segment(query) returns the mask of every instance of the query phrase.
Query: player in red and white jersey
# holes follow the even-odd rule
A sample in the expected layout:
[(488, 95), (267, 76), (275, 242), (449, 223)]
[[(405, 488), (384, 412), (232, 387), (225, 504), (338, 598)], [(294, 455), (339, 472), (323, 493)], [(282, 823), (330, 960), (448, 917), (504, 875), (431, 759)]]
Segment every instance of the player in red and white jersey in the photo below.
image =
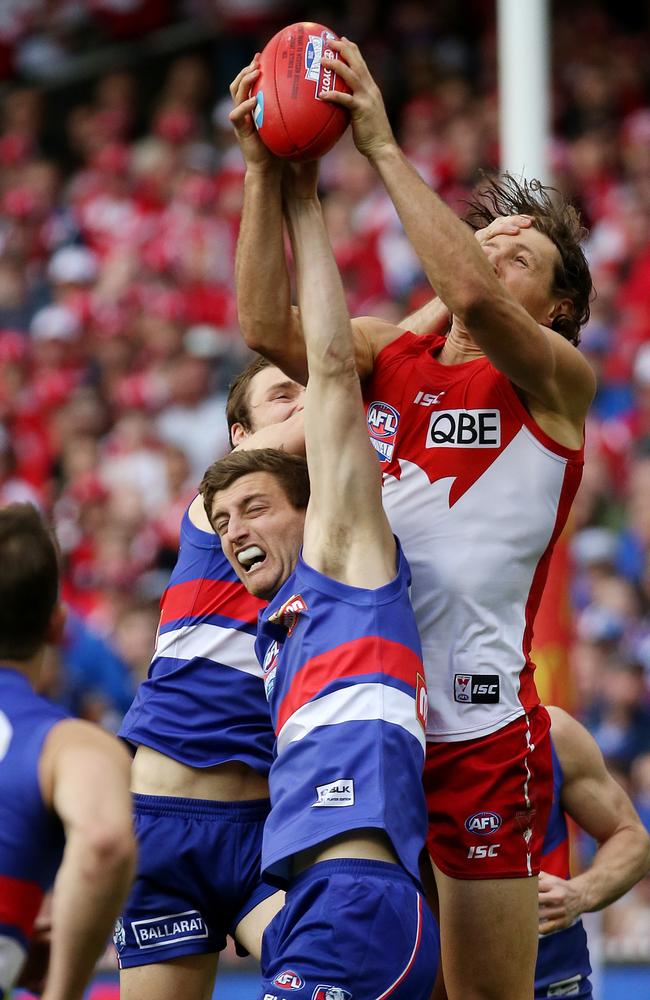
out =
[[(386, 467), (384, 500), (414, 570), (412, 597), (420, 624), (431, 697), (426, 785), (429, 795), (431, 851), (439, 894), (445, 979), (451, 1000), (517, 1000), (532, 995), (537, 933), (536, 884), (543, 834), (553, 791), (548, 715), (538, 704), (529, 656), (534, 619), (553, 544), (563, 525), (581, 473), (584, 419), (594, 392), (594, 374), (575, 346), (589, 311), (591, 279), (580, 245), (581, 227), (573, 209), (553, 202), (540, 184), (517, 183), (513, 178), (487, 185), (487, 201), (474, 210), (478, 239), (426, 185), (400, 152), (390, 128), (381, 96), (356, 46), (344, 39), (333, 44), (341, 58), (328, 66), (343, 76), (352, 91), (319, 96), (350, 109), (355, 143), (378, 172), (401, 217), (408, 236), (452, 321), (446, 338), (419, 338), (376, 320), (358, 320), (355, 326), (357, 366), (366, 383), (369, 423), (376, 447)], [(240, 75), (232, 118), (248, 163), (237, 272), (241, 327), (248, 344), (271, 358), (295, 378), (304, 378), (304, 352), (299, 318), (294, 311), (291, 335), (281, 234), (280, 168), (255, 147), (246, 88), (258, 75), (255, 61)], [(263, 233), (265, 271), (274, 281), (260, 280), (259, 253)]]

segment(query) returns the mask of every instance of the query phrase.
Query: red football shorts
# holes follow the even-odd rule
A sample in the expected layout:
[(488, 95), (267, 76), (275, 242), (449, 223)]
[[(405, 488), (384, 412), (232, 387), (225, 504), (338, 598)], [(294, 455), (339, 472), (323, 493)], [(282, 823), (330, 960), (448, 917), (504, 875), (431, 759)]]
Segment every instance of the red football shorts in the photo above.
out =
[(428, 848), (435, 865), (447, 876), (462, 879), (516, 878), (539, 874), (542, 847), (553, 796), (553, 772), (550, 739), (550, 718), (543, 706), (538, 706), (527, 715), (523, 716), (493, 734), (479, 739), (447, 743), (428, 743), (423, 779), (429, 815)]

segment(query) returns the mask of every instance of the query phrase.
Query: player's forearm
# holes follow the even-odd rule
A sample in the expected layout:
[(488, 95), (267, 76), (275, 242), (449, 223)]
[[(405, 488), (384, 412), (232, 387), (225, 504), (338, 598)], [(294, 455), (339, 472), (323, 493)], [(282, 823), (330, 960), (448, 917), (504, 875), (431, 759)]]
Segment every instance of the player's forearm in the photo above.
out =
[(449, 310), (439, 297), (434, 297), (417, 310), (407, 316), (398, 324), (401, 329), (409, 331), (417, 335), (424, 335), (442, 332), (449, 320)]
[(342, 281), (334, 257), (325, 225), (320, 204), (317, 200), (298, 199), (287, 203), (287, 214), (296, 268), (297, 291), (310, 375), (317, 369), (322, 373), (332, 374), (345, 371), (356, 374), (351, 327)]
[(284, 250), (281, 192), (281, 173), (248, 169), (244, 183), (244, 200), (235, 267), (239, 323), (243, 337), (249, 347), (262, 353), (278, 352), (291, 325), (291, 292)]
[(573, 888), (579, 892), (580, 912), (591, 912), (599, 910), (609, 905), (621, 897), (647, 873), (650, 867), (650, 840), (640, 824), (639, 827), (621, 829), (599, 848), (589, 869), (570, 880)]
[(131, 884), (135, 861), (135, 843), (129, 831), (117, 836), (108, 833), (90, 838), (73, 830), (68, 834), (64, 858), (56, 880), (52, 910), (52, 938), (50, 962), (43, 1000), (76, 1000), (82, 996), (97, 961), (106, 946), (114, 923), (121, 910)]
[(490, 300), (501, 296), (500, 285), (485, 255), (471, 231), (422, 179), (396, 144), (391, 142), (384, 144), (371, 155), (371, 161), (379, 174), (397, 210), (410, 243), (418, 256), (429, 281), (448, 310), (463, 321), (488, 308)]

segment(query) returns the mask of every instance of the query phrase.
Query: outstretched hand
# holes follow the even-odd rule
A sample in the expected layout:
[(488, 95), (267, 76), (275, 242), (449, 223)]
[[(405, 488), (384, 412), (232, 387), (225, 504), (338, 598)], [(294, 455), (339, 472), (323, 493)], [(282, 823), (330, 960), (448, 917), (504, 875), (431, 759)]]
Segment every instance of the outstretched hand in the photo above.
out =
[(283, 164), (266, 147), (258, 135), (253, 118), (253, 114), (256, 104), (256, 96), (251, 97), (250, 92), (260, 73), (258, 52), (251, 62), (240, 71), (230, 85), (230, 92), (234, 106), (229, 115), (245, 160), (247, 167), (258, 167), (280, 171)]
[(333, 89), (321, 92), (318, 97), (323, 101), (339, 105), (349, 111), (355, 144), (360, 152), (372, 160), (385, 147), (396, 144), (388, 119), (382, 95), (365, 62), (357, 45), (344, 37), (338, 40), (332, 39), (327, 42), (339, 55), (339, 59), (322, 58), (321, 63), (326, 69), (330, 69), (341, 77), (351, 90), (350, 94)]

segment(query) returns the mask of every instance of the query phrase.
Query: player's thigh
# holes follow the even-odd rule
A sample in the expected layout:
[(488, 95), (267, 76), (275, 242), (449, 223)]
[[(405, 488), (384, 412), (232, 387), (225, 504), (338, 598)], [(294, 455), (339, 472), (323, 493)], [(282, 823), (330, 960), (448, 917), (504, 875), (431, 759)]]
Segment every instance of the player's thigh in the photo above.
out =
[(238, 943), (244, 947), (252, 956), (259, 960), (261, 955), (262, 936), (269, 923), (284, 904), (285, 895), (283, 891), (278, 891), (261, 902), (245, 915), (235, 928), (235, 937)]
[(219, 957), (217, 953), (190, 955), (171, 959), (165, 962), (127, 968), (120, 971), (120, 1000), (209, 1000), (212, 996)]
[(441, 950), (445, 984), (449, 1000), (533, 1000), (534, 974), (537, 950), (537, 879), (532, 877), (507, 879), (465, 880), (450, 878), (435, 868), (440, 905)]

